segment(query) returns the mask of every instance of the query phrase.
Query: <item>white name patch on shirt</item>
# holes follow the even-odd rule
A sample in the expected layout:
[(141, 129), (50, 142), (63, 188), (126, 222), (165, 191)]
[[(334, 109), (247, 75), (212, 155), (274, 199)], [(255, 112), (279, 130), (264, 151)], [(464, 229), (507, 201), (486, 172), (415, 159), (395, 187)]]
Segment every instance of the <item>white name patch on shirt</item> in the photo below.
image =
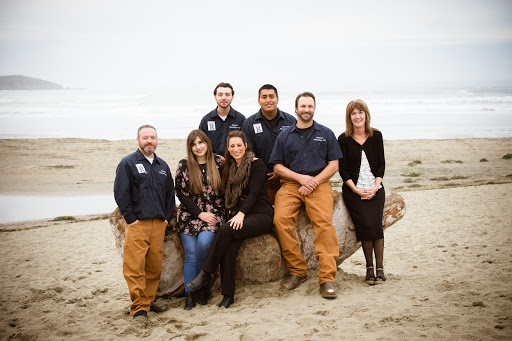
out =
[(261, 123), (257, 123), (253, 125), (254, 131), (256, 134), (264, 132), (263, 131)]
[(314, 138), (314, 141), (321, 142), (325, 142), (326, 140), (324, 137), (318, 136)]
[(208, 131), (215, 131), (216, 129), (215, 121), (208, 121), (207, 123), (208, 127)]
[(136, 164), (137, 169), (140, 174), (143, 173), (147, 173), (143, 165), (144, 164)]

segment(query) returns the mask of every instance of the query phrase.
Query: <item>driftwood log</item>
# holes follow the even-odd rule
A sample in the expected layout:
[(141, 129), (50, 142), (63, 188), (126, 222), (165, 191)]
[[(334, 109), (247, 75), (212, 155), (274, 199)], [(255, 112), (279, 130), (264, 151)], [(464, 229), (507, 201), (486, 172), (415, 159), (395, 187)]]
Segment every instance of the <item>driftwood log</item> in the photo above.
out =
[[(237, 260), (237, 285), (265, 283), (283, 278), (288, 272), (282, 257), (279, 243), (275, 236), (267, 234), (262, 236), (245, 240), (241, 247)], [(184, 253), (179, 235), (174, 228), (177, 219), (173, 218), (167, 227), (164, 245), (164, 256), (162, 268), (162, 275), (158, 293), (159, 296), (176, 294), (183, 290), (183, 275)], [(353, 223), (345, 206), (340, 192), (335, 191), (333, 224), (336, 228), (340, 254), (336, 261), (338, 265), (357, 251), (361, 243), (357, 241)], [(303, 208), (299, 215), (296, 225), (296, 232), (302, 252), (308, 264), (308, 269), (318, 270), (318, 262), (314, 255), (314, 234), (312, 225)], [(402, 218), (405, 214), (405, 202), (399, 194), (387, 189), (383, 218), (383, 228), (387, 228)], [(125, 221), (117, 208), (110, 216), (110, 222), (115, 238), (116, 246), (122, 257), (125, 232)]]

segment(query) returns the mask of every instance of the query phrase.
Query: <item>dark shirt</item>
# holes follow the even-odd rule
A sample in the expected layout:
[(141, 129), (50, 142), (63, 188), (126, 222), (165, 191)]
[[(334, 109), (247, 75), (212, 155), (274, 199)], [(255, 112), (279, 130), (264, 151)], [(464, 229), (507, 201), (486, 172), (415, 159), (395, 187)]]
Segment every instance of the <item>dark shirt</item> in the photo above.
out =
[(277, 137), (270, 160), (270, 164), (282, 164), (287, 168), (297, 173), (306, 175), (315, 176), (319, 174), (328, 164), (328, 162), (342, 158), (342, 154), (333, 132), (328, 128), (314, 121), (308, 136), (305, 140), (298, 128), (294, 125), (285, 130)]
[(137, 151), (123, 158), (117, 167), (114, 185), (114, 196), (121, 213), (129, 225), (137, 220), (152, 219), (158, 218), (169, 221), (171, 220), (175, 207), (174, 184), (171, 172), (166, 162), (154, 154), (153, 165), (147, 160), (138, 148)]
[(267, 173), (273, 172), (273, 165), (269, 163), (270, 158), (275, 141), (280, 132), (295, 124), (296, 119), (291, 115), (278, 109), (276, 117), (277, 121), (274, 125), (264, 117), (260, 109), (257, 113), (247, 118), (242, 127), (242, 129), (256, 157), (261, 158), (265, 163)]
[(309, 134), (310, 129), (311, 131), (311, 125), (310, 127), (302, 129), (298, 128), (297, 128), (299, 132), (300, 132), (304, 139), (308, 139), (307, 138)]
[(225, 120), (221, 119), (217, 112), (217, 108), (213, 110), (202, 118), (199, 127), (211, 140), (213, 148), (213, 153), (221, 155), (224, 155), (226, 148), (226, 138), (229, 132), (236, 130), (241, 130), (246, 117), (231, 107), (229, 113)]
[(343, 132), (338, 138), (338, 142), (343, 154), (343, 158), (339, 160), (339, 173), (345, 183), (350, 178), (356, 186), (359, 176), (361, 161), (361, 152), (364, 150), (370, 166), (372, 173), (375, 177), (379, 177), (383, 178), (385, 169), (384, 148), (382, 135), (380, 131), (374, 130), (372, 137), (368, 137), (366, 141), (361, 145), (350, 136), (346, 136)]
[(245, 200), (239, 200), (237, 204), (237, 209), (245, 214), (257, 213), (261, 213), (273, 216), (274, 212), (267, 193), (267, 178), (265, 164), (261, 159), (256, 159), (251, 163), (251, 167), (249, 180), (242, 192), (242, 197), (246, 196)]

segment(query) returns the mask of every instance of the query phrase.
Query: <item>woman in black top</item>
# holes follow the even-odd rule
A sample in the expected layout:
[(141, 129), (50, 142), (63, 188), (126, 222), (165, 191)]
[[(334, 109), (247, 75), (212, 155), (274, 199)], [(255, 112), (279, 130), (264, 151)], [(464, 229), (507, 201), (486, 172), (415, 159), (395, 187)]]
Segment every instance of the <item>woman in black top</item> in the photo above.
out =
[(192, 289), (196, 290), (207, 285), (211, 275), (220, 263), (221, 280), (223, 299), (219, 306), (228, 308), (234, 301), (236, 259), (239, 249), (244, 239), (254, 237), (271, 232), (273, 224), (273, 209), (267, 194), (267, 179), (265, 163), (260, 159), (255, 158), (248, 145), (244, 133), (237, 130), (229, 133), (227, 137), (227, 150), (225, 154), (225, 161), (222, 179), (222, 184), (225, 194), (226, 207), (229, 211), (229, 221), (220, 227), (216, 233), (200, 272), (187, 286)]
[[(344, 182), (342, 190), (343, 199), (355, 226), (357, 239), (361, 241), (362, 246), (366, 261), (367, 271), (365, 281), (369, 284), (383, 284), (386, 280), (383, 267), (383, 259), (384, 239), (382, 223), (385, 193), (382, 181), (384, 175), (385, 165), (383, 141), (381, 132), (374, 128), (370, 128), (370, 113), (367, 104), (360, 99), (349, 102), (346, 111), (346, 130), (337, 138), (343, 154), (343, 158), (339, 160), (339, 172)], [(373, 266), (373, 253), (375, 253), (376, 263), (376, 277)]]

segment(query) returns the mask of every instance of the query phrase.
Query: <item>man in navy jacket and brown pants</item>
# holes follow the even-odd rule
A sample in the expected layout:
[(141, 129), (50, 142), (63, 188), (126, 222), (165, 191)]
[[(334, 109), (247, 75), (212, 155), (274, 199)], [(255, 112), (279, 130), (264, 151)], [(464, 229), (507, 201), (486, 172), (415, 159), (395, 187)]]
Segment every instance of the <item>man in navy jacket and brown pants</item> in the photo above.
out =
[(114, 186), (114, 195), (120, 211), (126, 222), (126, 229), (123, 256), (123, 274), (127, 283), (132, 303), (130, 313), (134, 317), (146, 317), (157, 291), (160, 279), (162, 265), (165, 230), (172, 217), (175, 207), (174, 186), (172, 176), (168, 164), (154, 154), (158, 141), (156, 129), (149, 125), (143, 125), (138, 129), (137, 140), (139, 147), (136, 151), (122, 159), (117, 168)]

